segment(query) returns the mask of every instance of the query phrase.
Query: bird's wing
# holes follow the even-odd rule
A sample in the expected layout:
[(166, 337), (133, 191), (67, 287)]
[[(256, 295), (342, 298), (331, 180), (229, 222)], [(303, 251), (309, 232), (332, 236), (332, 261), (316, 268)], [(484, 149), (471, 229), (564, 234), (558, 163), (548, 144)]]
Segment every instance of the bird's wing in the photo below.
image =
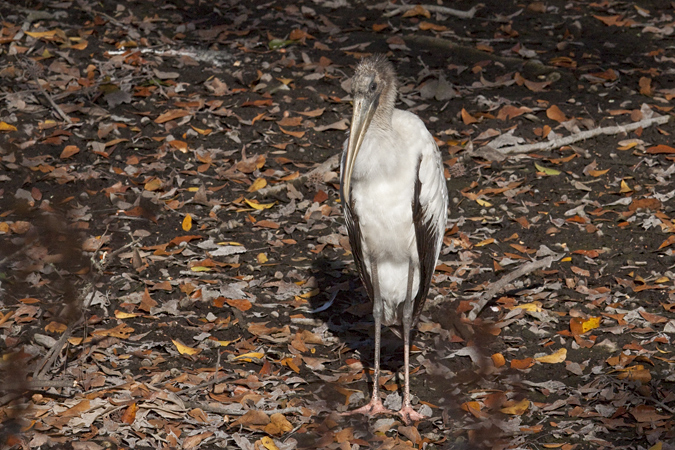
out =
[(366, 268), (362, 248), (361, 236), (362, 236), (358, 220), (358, 216), (353, 213), (353, 204), (346, 202), (343, 206), (345, 221), (348, 233), (351, 250), (361, 278), (363, 283), (366, 288), (369, 299), (373, 299), (373, 286), (370, 277)]
[(433, 145), (433, 151), (423, 153), (418, 162), (412, 209), (420, 268), (419, 281), (419, 287), (414, 300), (413, 319), (413, 327), (417, 323), (425, 302), (440, 251), (446, 223), (448, 196), (441, 158), (438, 148), (432, 139), (429, 148)]
[[(369, 299), (373, 299), (373, 286), (365, 265), (361, 239), (362, 234), (358, 220), (358, 216), (354, 214), (353, 203), (346, 200), (346, 194), (342, 189), (344, 184), (341, 178), (340, 189), (340, 195), (343, 206), (343, 212), (351, 249), (360, 276), (363, 283), (366, 288)], [(343, 153), (341, 161), (341, 177), (344, 176), (344, 169), (347, 141), (345, 141)]]

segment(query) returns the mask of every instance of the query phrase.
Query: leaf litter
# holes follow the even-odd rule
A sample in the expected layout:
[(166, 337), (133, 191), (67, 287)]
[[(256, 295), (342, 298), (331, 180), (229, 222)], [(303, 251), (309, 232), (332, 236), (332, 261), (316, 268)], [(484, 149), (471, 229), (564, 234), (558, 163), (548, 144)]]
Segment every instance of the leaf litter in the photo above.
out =
[[(673, 207), (672, 89), (668, 88), (672, 7), (664, 4), (649, 9), (627, 5), (529, 3), (525, 10), (499, 2), (461, 11), (437, 5), (354, 5), (325, 1), (294, 5), (224, 2), (179, 5), (99, 4), (83, 1), (14, 6), (2, 2), (0, 93), (7, 106), (0, 115), (0, 248), (2, 356), (1, 439), (7, 448), (112, 448), (450, 448), (672, 448), (675, 399), (671, 337), (675, 330), (672, 262), (675, 227)], [(451, 211), (439, 265), (413, 347), (413, 389), (416, 406), (432, 418), (409, 427), (386, 415), (369, 420), (339, 415), (366, 400), (372, 368), (372, 308), (354, 270), (339, 203), (338, 158), (351, 109), (348, 80), (359, 55), (386, 52), (400, 72), (401, 107), (422, 116), (444, 155), (451, 195)], [(382, 387), (391, 409), (400, 403), (400, 340), (385, 332)]]

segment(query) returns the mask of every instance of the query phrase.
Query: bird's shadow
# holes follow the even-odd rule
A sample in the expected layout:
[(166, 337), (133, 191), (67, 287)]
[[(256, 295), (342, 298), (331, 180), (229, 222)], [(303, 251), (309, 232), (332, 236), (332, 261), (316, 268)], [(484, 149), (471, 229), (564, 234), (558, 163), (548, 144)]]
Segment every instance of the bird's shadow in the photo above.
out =
[[(348, 264), (338, 259), (332, 260), (323, 256), (316, 259), (312, 265), (312, 272), (316, 279), (318, 288), (323, 295), (317, 295), (310, 298), (309, 303), (312, 310), (320, 310), (312, 313), (312, 317), (325, 323), (332, 334), (339, 338), (344, 345), (350, 349), (358, 352), (362, 363), (367, 367), (372, 367), (374, 362), (374, 322), (372, 314), (372, 304), (356, 271), (348, 269)], [(382, 326), (382, 361), (384, 369), (396, 371), (400, 365), (403, 358), (403, 343), (388, 327)], [(339, 290), (329, 308), (326, 304), (334, 294), (335, 290)], [(391, 361), (390, 365), (386, 364)]]
[[(349, 264), (340, 259), (331, 259), (321, 256), (314, 261), (311, 269), (321, 293), (308, 299), (312, 312), (311, 317), (322, 321), (333, 335), (339, 339), (343, 346), (339, 353), (340, 366), (347, 364), (349, 359), (356, 357), (366, 369), (372, 369), (374, 365), (374, 322), (372, 314), (372, 304), (356, 271), (349, 268)], [(403, 360), (403, 343), (388, 327), (382, 326), (381, 369), (395, 373), (401, 369)], [(344, 396), (328, 389), (320, 396), (331, 405), (344, 401)], [(367, 383), (368, 388), (364, 392), (366, 399), (370, 398), (372, 386), (372, 370), (365, 370), (366, 377), (359, 383)], [(326, 305), (334, 295), (332, 305)]]

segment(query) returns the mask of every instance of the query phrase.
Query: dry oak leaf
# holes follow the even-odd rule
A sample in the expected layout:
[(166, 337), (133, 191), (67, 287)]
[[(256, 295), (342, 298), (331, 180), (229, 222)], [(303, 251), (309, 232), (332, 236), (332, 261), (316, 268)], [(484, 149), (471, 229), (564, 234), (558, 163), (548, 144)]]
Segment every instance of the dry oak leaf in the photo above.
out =
[(201, 349), (197, 349), (187, 346), (183, 344), (177, 340), (172, 339), (173, 344), (175, 345), (180, 354), (196, 355), (197, 354), (201, 352)]
[(430, 30), (440, 32), (448, 30), (445, 26), (428, 22), (424, 21), (421, 21), (419, 25), (420, 30), (425, 31), (426, 31)]
[(504, 404), (511, 404), (500, 409), (501, 412), (505, 414), (517, 415), (521, 415), (525, 413), (529, 408), (531, 402), (527, 399), (522, 399), (521, 401), (516, 403), (514, 402), (508, 402)]
[(182, 109), (174, 109), (166, 112), (162, 114), (155, 119), (155, 123), (160, 124), (166, 123), (166, 122), (180, 118), (190, 115), (189, 111)]
[(640, 310), (639, 313), (643, 318), (652, 324), (654, 324), (665, 323), (669, 321), (669, 319), (665, 317), (655, 314)]
[(675, 153), (675, 148), (664, 144), (660, 144), (655, 146), (649, 147), (646, 151), (647, 153), (652, 154), (671, 154)]
[(516, 369), (521, 370), (527, 369), (533, 366), (535, 362), (533, 358), (529, 357), (528, 358), (522, 359), (513, 359), (510, 364), (512, 368)]
[(60, 159), (65, 159), (70, 157), (78, 153), (79, 153), (80, 149), (77, 146), (73, 145), (69, 145), (65, 147), (60, 155)]
[(657, 412), (656, 408), (651, 406), (645, 405), (638, 405), (630, 411), (631, 415), (640, 423), (648, 423), (655, 422), (659, 420), (664, 420), (668, 419), (672, 417), (672, 415), (664, 415)]
[(208, 431), (199, 434), (193, 435), (186, 437), (182, 444), (182, 448), (187, 450), (199, 447), (202, 442), (206, 439), (210, 437), (215, 433)]
[(465, 125), (469, 125), (478, 122), (478, 120), (469, 113), (463, 108), (462, 107), (461, 113), (462, 119)]
[(266, 450), (280, 450), (278, 446), (275, 443), (273, 439), (268, 436), (263, 436), (265, 437), (261, 438), (259, 442), (263, 445)]
[(269, 434), (274, 435), (282, 435), (282, 434), (293, 430), (293, 425), (285, 418), (283, 414), (279, 413), (276, 413), (270, 416), (270, 423), (266, 425), (263, 431)]
[(600, 327), (601, 317), (591, 317), (587, 319), (582, 319), (578, 317), (573, 317), (570, 321), (570, 328), (571, 332), (575, 335), (581, 335), (591, 330)]
[(229, 306), (233, 307), (243, 312), (247, 311), (251, 309), (252, 305), (250, 301), (245, 299), (227, 299), (226, 302)]
[(422, 6), (417, 4), (414, 8), (410, 9), (403, 14), (402, 17), (406, 17), (423, 16), (428, 19), (432, 17), (429, 11)]
[(510, 120), (523, 114), (532, 112), (532, 109), (524, 106), (520, 107), (516, 107), (511, 105), (506, 105), (501, 108), (497, 115), (497, 119), (505, 121)]
[(230, 425), (230, 429), (231, 428), (237, 425), (247, 426), (256, 425), (260, 426), (261, 425), (265, 426), (270, 423), (270, 418), (267, 414), (262, 411), (256, 410), (250, 410)]
[(135, 330), (132, 328), (124, 324), (120, 324), (114, 328), (108, 329), (104, 329), (94, 330), (91, 334), (98, 336), (106, 336), (115, 337), (123, 339), (127, 339)]
[(552, 354), (534, 358), (539, 362), (551, 364), (560, 363), (566, 360), (567, 351), (564, 347)]
[(564, 122), (568, 120), (564, 113), (560, 110), (558, 106), (554, 105), (552, 105), (546, 112), (547, 117), (558, 122)]
[(481, 410), (481, 404), (476, 401), (470, 401), (462, 404), (461, 409), (468, 412), (477, 418), (487, 418), (489, 415)]

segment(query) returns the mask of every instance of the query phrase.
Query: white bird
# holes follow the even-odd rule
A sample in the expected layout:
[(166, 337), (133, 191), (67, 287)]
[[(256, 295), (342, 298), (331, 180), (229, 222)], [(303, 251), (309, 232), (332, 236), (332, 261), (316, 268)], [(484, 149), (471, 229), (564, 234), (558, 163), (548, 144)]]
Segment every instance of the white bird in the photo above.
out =
[(409, 356), (411, 330), (416, 324), (424, 304), (441, 247), (446, 223), (448, 196), (440, 152), (432, 136), (420, 118), (412, 113), (394, 108), (397, 95), (396, 75), (392, 65), (382, 54), (363, 59), (358, 65), (352, 82), (353, 112), (349, 136), (343, 151), (341, 166), (341, 199), (352, 252), (361, 278), (372, 301), (375, 325), (374, 380), (372, 398), (368, 404), (352, 412), (370, 415), (389, 412), (381, 402), (379, 390), (381, 326), (401, 326), (404, 343), (404, 397), (400, 415), (406, 423), (425, 418), (412, 408), (410, 394)]

